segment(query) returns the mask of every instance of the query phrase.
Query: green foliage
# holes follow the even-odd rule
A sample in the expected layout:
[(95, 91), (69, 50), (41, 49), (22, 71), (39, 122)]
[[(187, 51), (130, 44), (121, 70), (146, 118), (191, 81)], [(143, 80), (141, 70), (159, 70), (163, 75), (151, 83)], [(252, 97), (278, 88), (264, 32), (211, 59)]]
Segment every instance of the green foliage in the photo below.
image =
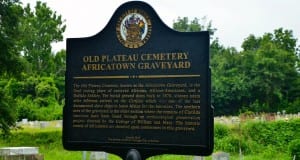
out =
[(211, 62), (212, 72), (212, 94), (213, 104), (216, 108), (216, 115), (225, 114), (237, 114), (241, 106), (243, 106), (244, 100), (248, 98), (250, 94), (249, 90), (251, 83), (248, 83), (249, 79), (245, 73), (237, 68), (237, 65), (241, 64), (241, 60), (243, 57), (233, 48), (227, 48), (220, 53), (214, 55)]
[(17, 118), (15, 110), (15, 104), (14, 100), (10, 96), (5, 93), (5, 90), (0, 90), (0, 116), (0, 134), (6, 135), (10, 133), (10, 127), (14, 127), (15, 125), (16, 118)]
[(32, 121), (37, 120), (43, 121), (58, 120), (62, 119), (62, 110), (63, 106), (59, 105), (58, 102), (54, 102), (48, 106), (40, 106), (40, 102), (38, 101), (40, 98), (38, 100), (34, 99), (30, 96), (29, 96), (25, 98), (24, 99), (20, 98), (17, 99), (17, 108), (18, 120), (21, 120), (25, 118)]
[(10, 96), (9, 92), (9, 88), (7, 86), (8, 82), (9, 84), (8, 80), (4, 79), (0, 79), (0, 120), (0, 134), (5, 136), (9, 134), (12, 127), (15, 127), (15, 122), (17, 118), (17, 115), (15, 111), (16, 107), (16, 103), (14, 99)]
[(299, 159), (300, 157), (300, 139), (296, 139), (292, 141), (289, 143), (289, 152), (292, 157), (296, 156), (294, 157), (297, 159)]
[[(24, 80), (17, 80), (13, 78), (6, 80), (2, 81), (2, 87), (6, 88), (6, 94), (10, 97), (16, 101), (13, 103), (7, 103), (16, 107), (13, 112), (17, 113), (17, 119), (20, 120), (24, 118), (31, 120), (51, 120), (62, 119), (62, 109), (63, 103), (60, 101), (64, 100), (59, 96), (65, 97), (64, 96), (64, 79), (56, 79), (56, 81), (54, 77), (42, 77), (28, 76), (30, 77), (23, 76)], [(56, 84), (60, 84), (60, 88), (63, 92), (62, 95), (60, 92), (56, 85)]]
[(268, 146), (270, 145), (276, 147), (277, 150), (286, 150), (286, 146), (288, 146), (289, 142), (290, 142), (295, 139), (299, 139), (300, 137), (300, 119), (294, 119), (296, 120), (284, 121), (279, 121), (264, 123), (266, 122), (250, 122), (245, 125), (243, 129), (245, 131), (242, 133), (247, 133), (246, 138), (254, 141), (259, 142), (264, 146)]
[(225, 48), (218, 44), (217, 40), (213, 42), (211, 46), (212, 54), (211, 64), (212, 72), (212, 94), (213, 104), (216, 109), (216, 115), (229, 114), (237, 114), (239, 110), (244, 109), (256, 112), (276, 112), (285, 109), (293, 113), (297, 112), (297, 110), (293, 104), (297, 102), (299, 98), (300, 88), (300, 75), (295, 66), (299, 62), (299, 58), (296, 53), (296, 39), (292, 36), (292, 31), (280, 28), (271, 33), (267, 33), (260, 37), (256, 37), (252, 35), (245, 39), (242, 45), (244, 50), (240, 52), (236, 51), (234, 48)]
[(240, 134), (241, 130), (240, 130), (239, 126), (229, 126), (222, 124), (216, 123), (214, 126), (214, 130), (215, 134), (214, 138), (215, 144), (215, 151), (224, 151), (232, 153), (239, 153), (240, 149), (245, 153), (250, 153), (251, 151), (251, 147), (254, 145), (252, 141), (251, 144), (249, 144), (244, 140), (242, 135)]
[(216, 123), (215, 122), (214, 129), (214, 136), (215, 138), (220, 139), (225, 137), (229, 135), (230, 131), (230, 129), (226, 126), (222, 124)]
[(36, 5), (34, 9), (31, 8), (29, 4), (24, 8), (24, 18), (22, 19), (20, 28), (22, 35), (21, 33), (22, 38), (20, 42), (25, 59), (31, 64), (32, 70), (35, 73), (42, 75), (48, 75), (55, 70), (54, 57), (51, 50), (51, 42), (57, 42), (63, 40), (63, 33), (66, 27), (63, 23), (62, 17), (54, 12), (44, 3), (37, 1)]
[(42, 106), (46, 106), (53, 105), (59, 98), (59, 92), (55, 85), (54, 80), (52, 77), (43, 77), (40, 82), (40, 83), (36, 85), (35, 89), (36, 94), (36, 98), (35, 100), (38, 105), (42, 107)]
[(23, 119), (33, 120), (37, 120), (37, 113), (34, 111), (38, 109), (38, 107), (36, 103), (34, 103), (31, 96), (27, 96), (27, 97), (23, 99), (19, 97), (18, 99), (17, 97), (17, 107), (18, 119), (19, 121)]
[(19, 34), (18, 25), (22, 16), (23, 10), (19, 3), (14, 0), (1, 0), (0, 3), (0, 56), (0, 75), (10, 75), (10, 76), (19, 74), (22, 70), (22, 66), (23, 64), (21, 59), (17, 42), (19, 38)]
[(35, 132), (17, 131), (19, 132), (14, 132), (11, 136), (6, 139), (5, 139), (4, 143), (8, 144), (10, 146), (36, 146), (43, 145), (47, 144), (50, 145), (53, 143), (60, 143), (61, 133), (60, 131), (47, 131)]
[(65, 77), (63, 76), (59, 76), (61, 77), (55, 77), (54, 79), (55, 85), (59, 92), (58, 99), (58, 103), (63, 105), (64, 104), (65, 96)]
[(40, 108), (35, 110), (35, 112), (37, 115), (37, 120), (47, 120), (45, 121), (53, 120), (57, 120), (62, 119), (62, 108), (63, 110), (62, 106), (61, 106), (57, 104), (52, 105), (54, 106)]
[(294, 101), (288, 105), (289, 106), (285, 108), (288, 114), (289, 113), (299, 113), (300, 111), (300, 106), (299, 108), (300, 104), (300, 97), (298, 98)]
[(54, 61), (55, 65), (55, 69), (54, 71), (56, 72), (53, 72), (54, 75), (58, 77), (63, 77), (65, 76), (66, 66), (66, 51), (64, 50), (62, 50), (58, 52), (55, 54)]
[[(299, 153), (299, 146), (300, 132), (299, 127), (300, 123), (300, 119), (296, 119), (288, 121), (261, 122), (250, 121), (235, 125), (215, 124), (215, 131), (214, 142), (215, 146), (214, 151), (223, 151), (228, 152), (235, 157), (234, 155), (239, 153), (241, 151), (245, 157), (244, 159), (274, 159), (275, 154), (278, 159), (292, 159), (292, 152), (295, 156), (295, 154)], [(246, 158), (251, 157), (253, 158)]]
[(213, 36), (215, 31), (216, 31), (216, 28), (212, 28), (212, 23), (210, 20), (207, 24), (207, 17), (204, 17), (200, 20), (202, 20), (203, 24), (200, 23), (198, 18), (194, 18), (194, 19), (190, 21), (188, 18), (189, 17), (182, 17), (184, 18), (178, 17), (176, 21), (173, 22), (173, 29), (174, 29), (181, 32), (194, 32), (205, 31), (209, 31), (211, 36)]

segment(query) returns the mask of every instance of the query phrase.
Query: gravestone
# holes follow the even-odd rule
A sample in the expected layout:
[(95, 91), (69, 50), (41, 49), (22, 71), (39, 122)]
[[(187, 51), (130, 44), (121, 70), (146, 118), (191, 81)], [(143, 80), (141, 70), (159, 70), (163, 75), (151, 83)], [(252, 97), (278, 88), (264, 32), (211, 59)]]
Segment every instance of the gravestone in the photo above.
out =
[(230, 158), (229, 157), (229, 153), (223, 152), (219, 152), (212, 154), (212, 160), (229, 160)]
[(45, 128), (49, 126), (49, 122), (43, 121), (40, 122), (40, 127), (41, 129)]
[(276, 119), (276, 115), (274, 113), (273, 113), (266, 114), (266, 118), (265, 116), (266, 120), (267, 121), (274, 121)]
[(0, 159), (7, 160), (42, 160), (44, 159), (43, 155), (39, 154), (38, 147), (2, 147), (4, 148), (0, 148)]
[(22, 119), (22, 124), (24, 125), (28, 124), (28, 119)]
[[(155, 155), (164, 154), (210, 155), (213, 149), (213, 111), (210, 98), (211, 79), (209, 65), (209, 31), (188, 33), (178, 32), (171, 29), (164, 24), (150, 5), (143, 2), (134, 2), (126, 2), (118, 8), (105, 28), (100, 32), (92, 37), (67, 39), (66, 102), (63, 118), (63, 144), (66, 149), (73, 150), (105, 151), (119, 155), (124, 159), (131, 154), (140, 154), (143, 159)], [(133, 151), (127, 155), (128, 150)]]
[(90, 155), (90, 160), (107, 160), (108, 158), (108, 154), (105, 152), (91, 152)]
[(204, 160), (204, 157), (200, 156), (196, 156), (192, 159), (195, 160)]

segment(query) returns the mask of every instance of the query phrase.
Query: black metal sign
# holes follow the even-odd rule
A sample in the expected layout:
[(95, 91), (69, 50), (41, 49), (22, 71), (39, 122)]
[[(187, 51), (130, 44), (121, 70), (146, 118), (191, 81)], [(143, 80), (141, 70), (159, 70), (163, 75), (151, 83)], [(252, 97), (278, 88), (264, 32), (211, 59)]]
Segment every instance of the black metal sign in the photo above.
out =
[(67, 39), (66, 103), (64, 108), (63, 127), (63, 143), (65, 148), (71, 150), (101, 150), (117, 154), (124, 158), (128, 150), (135, 149), (145, 158), (154, 155), (168, 153), (173, 154), (210, 155), (213, 149), (213, 111), (210, 100), (209, 40), (209, 32), (197, 32), (189, 33), (177, 32), (167, 27), (149, 5), (143, 2), (128, 2), (118, 8), (105, 28), (99, 33), (92, 37)]

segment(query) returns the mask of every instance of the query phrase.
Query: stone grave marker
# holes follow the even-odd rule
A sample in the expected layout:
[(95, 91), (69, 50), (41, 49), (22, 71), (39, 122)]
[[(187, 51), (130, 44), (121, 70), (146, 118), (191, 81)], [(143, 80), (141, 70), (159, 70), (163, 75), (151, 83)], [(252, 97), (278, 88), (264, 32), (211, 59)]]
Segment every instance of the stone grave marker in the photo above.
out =
[(218, 153), (213, 153), (212, 156), (212, 160), (229, 160), (230, 158), (229, 157), (229, 153), (223, 152), (216, 152)]
[(44, 159), (43, 155), (39, 154), (39, 150), (38, 147), (2, 147), (4, 148), (0, 148), (0, 159), (7, 160), (42, 160)]
[(92, 151), (90, 155), (90, 160), (108, 160), (108, 154), (105, 152), (98, 152)]
[(194, 156), (193, 160), (205, 160), (204, 157), (200, 156)]

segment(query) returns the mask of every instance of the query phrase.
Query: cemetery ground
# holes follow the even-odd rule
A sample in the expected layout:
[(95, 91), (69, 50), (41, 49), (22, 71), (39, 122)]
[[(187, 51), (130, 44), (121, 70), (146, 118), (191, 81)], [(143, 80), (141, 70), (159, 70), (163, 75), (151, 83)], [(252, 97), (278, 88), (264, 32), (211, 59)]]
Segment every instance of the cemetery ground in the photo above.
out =
[[(263, 160), (290, 160), (294, 158), (294, 156), (298, 159), (300, 155), (300, 115), (287, 115), (283, 116), (271, 115), (265, 115), (257, 117), (247, 115), (240, 117), (219, 117), (215, 118), (214, 135), (214, 155), (223, 152), (229, 153), (230, 157), (230, 160)], [(25, 146), (38, 147), (45, 160), (81, 160), (83, 155), (83, 151), (68, 151), (63, 149), (61, 137), (62, 136), (61, 121), (41, 122), (28, 122), (20, 122), (21, 129), (13, 131), (11, 136), (7, 137), (2, 137), (0, 140), (0, 147), (10, 147)], [(191, 160), (198, 159), (194, 156), (170, 155), (160, 155), (153, 157), (147, 159), (152, 160)], [(108, 160), (119, 160), (120, 158), (114, 155), (108, 153)], [(87, 152), (86, 156), (88, 160), (91, 152)], [(208, 160), (214, 159), (210, 156), (203, 159)]]

